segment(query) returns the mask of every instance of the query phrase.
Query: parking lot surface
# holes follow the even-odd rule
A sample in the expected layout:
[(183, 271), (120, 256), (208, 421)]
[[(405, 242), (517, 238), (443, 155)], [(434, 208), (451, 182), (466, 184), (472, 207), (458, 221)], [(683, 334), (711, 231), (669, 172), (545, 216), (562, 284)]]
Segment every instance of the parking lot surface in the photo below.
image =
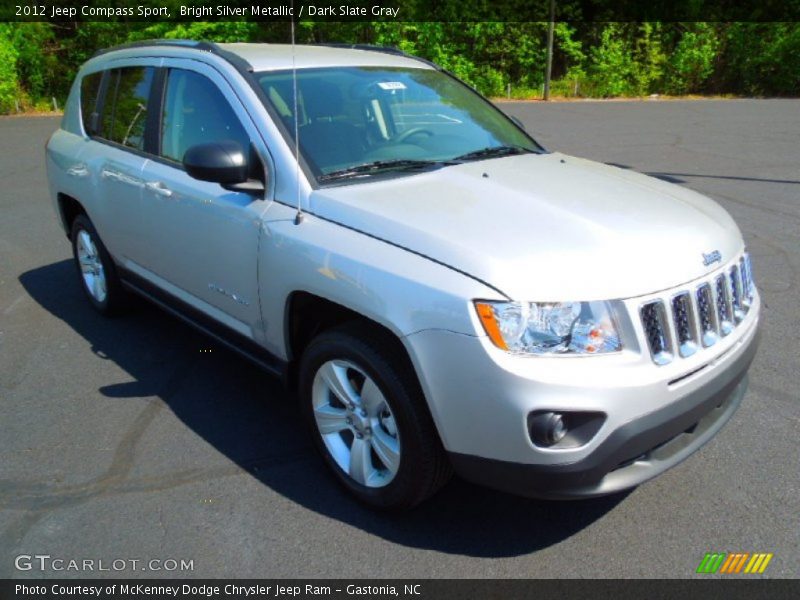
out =
[[(800, 477), (798, 439), (800, 428), (800, 100), (734, 100), (543, 103), (507, 103), (501, 108), (520, 118), (545, 147), (658, 176), (708, 195), (720, 202), (739, 223), (753, 257), (755, 277), (764, 301), (762, 346), (750, 372), (750, 389), (739, 412), (713, 441), (677, 468), (629, 493), (602, 499), (566, 503), (524, 500), (453, 480), (437, 497), (406, 515), (386, 515), (364, 510), (339, 489), (314, 453), (293, 400), (275, 380), (152, 306), (140, 305), (130, 316), (109, 320), (94, 314), (79, 288), (69, 248), (49, 202), (43, 160), (43, 144), (59, 122), (54, 118), (0, 118), (0, 577), (85, 576), (274, 577), (692, 577), (705, 552), (774, 552), (766, 577), (800, 576)], [(141, 562), (116, 573), (16, 569), (15, 556), (45, 554), (61, 559), (126, 560), (191, 561), (192, 570), (142, 570)]]

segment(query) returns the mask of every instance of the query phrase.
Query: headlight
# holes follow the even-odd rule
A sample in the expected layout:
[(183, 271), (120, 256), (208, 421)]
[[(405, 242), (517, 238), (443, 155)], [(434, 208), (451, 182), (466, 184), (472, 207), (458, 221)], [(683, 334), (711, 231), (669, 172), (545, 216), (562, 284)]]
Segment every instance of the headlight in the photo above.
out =
[(535, 355), (558, 354), (598, 354), (619, 351), (621, 347), (618, 332), (608, 304), (600, 301), (586, 302), (533, 303), (476, 301), (475, 306), (486, 333), (497, 347), (513, 353)]

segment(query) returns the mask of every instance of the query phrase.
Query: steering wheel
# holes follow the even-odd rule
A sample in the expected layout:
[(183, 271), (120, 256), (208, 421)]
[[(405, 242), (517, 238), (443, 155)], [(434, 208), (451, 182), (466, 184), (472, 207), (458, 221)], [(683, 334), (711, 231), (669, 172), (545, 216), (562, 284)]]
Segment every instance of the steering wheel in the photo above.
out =
[(408, 139), (414, 136), (419, 134), (423, 134), (429, 137), (433, 136), (434, 134), (431, 130), (420, 127), (413, 127), (396, 136), (392, 140), (393, 143), (404, 143)]

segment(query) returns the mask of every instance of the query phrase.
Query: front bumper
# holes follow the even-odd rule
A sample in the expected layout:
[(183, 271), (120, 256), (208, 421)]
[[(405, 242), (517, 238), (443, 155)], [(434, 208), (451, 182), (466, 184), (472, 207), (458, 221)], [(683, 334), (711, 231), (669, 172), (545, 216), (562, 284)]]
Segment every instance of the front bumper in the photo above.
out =
[(732, 416), (741, 403), (747, 388), (747, 371), (757, 349), (758, 337), (756, 332), (745, 350), (716, 378), (677, 402), (626, 424), (613, 431), (592, 453), (582, 460), (567, 464), (549, 465), (529, 465), (488, 459), (457, 453), (449, 453), (455, 470), (466, 479), (483, 485), (526, 496), (561, 499), (589, 497), (609, 494), (633, 487), (655, 477), (688, 457), (714, 436)]
[[(549, 369), (530, 379), (496, 365), (487, 369), (477, 364), (476, 355), (469, 350), (472, 343), (461, 337), (460, 346), (447, 336), (414, 342), (411, 354), (418, 366), (427, 364), (420, 377), (443, 441), (456, 472), (469, 481), (525, 496), (566, 499), (604, 495), (634, 487), (656, 476), (690, 456), (717, 433), (737, 410), (747, 389), (747, 372), (756, 352), (759, 339), (757, 309), (735, 340), (730, 339), (724, 348), (695, 372), (666, 383), (661, 367), (625, 367), (621, 356), (619, 370), (612, 366), (601, 375), (588, 373), (588, 367), (600, 365), (601, 356), (576, 364), (572, 379)], [(566, 450), (543, 449), (530, 443), (524, 417), (532, 411), (537, 410), (594, 410), (606, 413), (606, 422), (592, 441), (581, 448)], [(434, 359), (433, 348), (444, 345), (448, 347)], [(657, 373), (656, 380), (647, 380), (641, 373)]]

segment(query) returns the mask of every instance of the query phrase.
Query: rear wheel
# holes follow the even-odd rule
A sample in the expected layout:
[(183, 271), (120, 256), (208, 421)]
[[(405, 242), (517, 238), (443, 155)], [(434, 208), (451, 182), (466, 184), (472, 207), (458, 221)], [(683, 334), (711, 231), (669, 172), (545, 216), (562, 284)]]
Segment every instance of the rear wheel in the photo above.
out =
[(299, 390), (303, 407), (317, 447), (341, 484), (360, 500), (376, 508), (403, 509), (412, 507), (436, 492), (449, 479), (450, 469), (417, 380), (406, 358), (391, 340), (364, 327), (351, 325), (325, 332), (312, 341), (301, 359)]
[(96, 310), (105, 315), (112, 315), (121, 312), (125, 304), (125, 295), (112, 260), (109, 255), (89, 218), (82, 214), (76, 217), (72, 224), (71, 235), (73, 254), (83, 290)]

